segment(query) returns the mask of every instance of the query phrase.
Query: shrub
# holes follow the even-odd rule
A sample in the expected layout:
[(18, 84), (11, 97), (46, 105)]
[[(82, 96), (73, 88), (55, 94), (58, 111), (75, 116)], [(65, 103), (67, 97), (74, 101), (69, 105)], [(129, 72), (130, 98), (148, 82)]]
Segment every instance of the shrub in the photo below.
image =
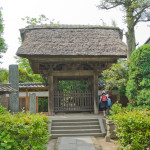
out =
[(48, 124), (49, 120), (45, 115), (41, 114), (32, 114), (32, 115), (28, 112), (26, 113), (22, 112), (20, 113), (11, 115), (10, 113), (0, 115), (0, 149), (3, 150), (7, 149), (8, 150), (43, 150), (47, 148), (44, 146), (47, 142), (49, 138)]
[(4, 108), (0, 103), (0, 116), (2, 114), (6, 114), (7, 113), (6, 108)]
[(112, 105), (110, 112), (110, 116), (108, 116), (109, 119), (113, 119), (113, 116), (117, 115), (118, 113), (123, 112), (126, 110), (124, 109), (126, 108), (122, 107), (122, 103), (121, 105), (118, 101)]
[(132, 53), (130, 58), (129, 73), (129, 79), (127, 83), (126, 92), (126, 96), (129, 98), (127, 99), (133, 100), (133, 105), (136, 106), (140, 106), (145, 107), (150, 109), (150, 64), (150, 43), (139, 48)]
[(145, 110), (144, 111), (138, 110), (135, 110), (131, 111), (123, 111), (113, 116), (114, 124), (115, 122), (117, 136), (119, 139), (120, 144), (122, 145), (124, 150), (146, 150), (149, 148), (150, 148), (150, 112), (149, 112)]

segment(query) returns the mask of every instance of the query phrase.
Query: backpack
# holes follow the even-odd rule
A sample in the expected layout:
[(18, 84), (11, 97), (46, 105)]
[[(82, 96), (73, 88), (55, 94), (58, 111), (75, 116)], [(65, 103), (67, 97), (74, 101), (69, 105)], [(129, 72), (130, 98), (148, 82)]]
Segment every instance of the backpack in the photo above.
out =
[(107, 101), (107, 106), (111, 106), (111, 99), (109, 97)]
[(107, 101), (107, 99), (106, 95), (103, 95), (102, 97), (102, 101)]

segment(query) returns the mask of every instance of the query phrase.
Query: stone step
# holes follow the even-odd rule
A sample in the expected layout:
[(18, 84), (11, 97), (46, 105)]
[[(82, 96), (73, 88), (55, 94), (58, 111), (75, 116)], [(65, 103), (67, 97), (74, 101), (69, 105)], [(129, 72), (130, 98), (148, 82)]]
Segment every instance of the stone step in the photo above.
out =
[(73, 122), (68, 122), (70, 121), (66, 122), (61, 121), (63, 122), (53, 122), (52, 120), (52, 126), (67, 126), (65, 125), (70, 126), (83, 125), (99, 125), (99, 122), (97, 121), (87, 121)]
[(97, 121), (97, 119), (95, 118), (89, 118), (85, 119), (81, 118), (79, 119), (55, 119), (51, 121), (56, 122), (79, 122), (82, 121), (80, 122), (89, 121)]
[(53, 126), (52, 125), (51, 130), (60, 130), (65, 129), (63, 130), (68, 129), (100, 129), (100, 126), (98, 125), (77, 125), (75, 126)]
[(78, 132), (78, 134), (85, 133), (101, 133), (101, 130), (99, 129), (75, 129), (71, 130), (52, 130), (51, 134), (75, 134), (73, 133), (77, 134)]
[(51, 134), (51, 139), (52, 139), (65, 136), (92, 136), (99, 137), (103, 137), (106, 135), (103, 133), (76, 133), (72, 134)]

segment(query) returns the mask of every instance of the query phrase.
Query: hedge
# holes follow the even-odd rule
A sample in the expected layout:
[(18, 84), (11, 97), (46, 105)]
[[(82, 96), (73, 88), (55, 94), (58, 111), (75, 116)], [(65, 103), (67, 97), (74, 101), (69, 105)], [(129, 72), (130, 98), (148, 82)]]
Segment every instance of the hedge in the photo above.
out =
[[(113, 119), (116, 127), (116, 134), (120, 143), (123, 148), (123, 150), (148, 150), (146, 149), (150, 148), (150, 111), (138, 109), (132, 110), (127, 111), (125, 108), (121, 108), (121, 106), (117, 104), (114, 104), (114, 108), (112, 105), (112, 113), (114, 113), (114, 115), (109, 118)], [(117, 107), (118, 112), (114, 111)]]
[(22, 112), (17, 114), (13, 114), (13, 115), (8, 112), (4, 111), (4, 110), (0, 105), (0, 150), (25, 150), (45, 150), (46, 148), (45, 144), (46, 144), (48, 140), (50, 135), (48, 129), (48, 123), (50, 122), (48, 118), (45, 115), (41, 114), (31, 114), (28, 112), (26, 113)]
[(126, 95), (128, 98), (128, 99), (133, 101), (133, 105), (136, 106), (141, 106), (150, 109), (150, 44), (146, 44), (138, 48), (137, 50), (133, 51), (130, 57), (129, 74), (129, 79), (127, 83), (126, 91)]

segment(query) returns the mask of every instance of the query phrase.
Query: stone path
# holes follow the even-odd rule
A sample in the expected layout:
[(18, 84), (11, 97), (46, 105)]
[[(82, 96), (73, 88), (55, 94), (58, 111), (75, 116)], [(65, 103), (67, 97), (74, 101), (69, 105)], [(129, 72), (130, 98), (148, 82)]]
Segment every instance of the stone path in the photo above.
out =
[(56, 146), (56, 150), (96, 150), (92, 140), (90, 136), (84, 136), (80, 137), (62, 137), (58, 138)]

